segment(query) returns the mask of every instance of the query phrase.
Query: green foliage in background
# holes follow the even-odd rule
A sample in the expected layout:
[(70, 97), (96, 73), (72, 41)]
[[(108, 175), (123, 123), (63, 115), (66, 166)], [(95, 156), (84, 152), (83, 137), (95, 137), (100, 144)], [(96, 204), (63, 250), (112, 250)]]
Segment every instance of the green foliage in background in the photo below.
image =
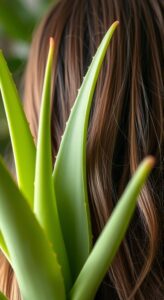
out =
[[(20, 99), (2, 52), (0, 52), (0, 86), (8, 123), (16, 167), (17, 184), (9, 173), (1, 158), (0, 161), (0, 247), (10, 262), (16, 274), (23, 300), (63, 300), (67, 299), (76, 300), (93, 300), (97, 290), (110, 266), (115, 255), (125, 234), (134, 211), (139, 194), (154, 164), (154, 160), (151, 156), (144, 160), (129, 183), (95, 245), (92, 245), (92, 233), (88, 199), (86, 173), (86, 145), (88, 122), (94, 92), (99, 73), (110, 41), (119, 22), (114, 22), (103, 39), (90, 66), (79, 91), (64, 132), (56, 160), (55, 165), (52, 167), (51, 148), (50, 121), (51, 76), (53, 64), (54, 40), (50, 38), (50, 48), (48, 56), (42, 95), (38, 140), (36, 148), (21, 104)], [(5, 300), (4, 296), (0, 293), (0, 299)], [(14, 110), (14, 119), (11, 111)]]
[(1, 34), (5, 33), (5, 37), (7, 35), (12, 39), (14, 39), (22, 41), (30, 42), (31, 38), (31, 35), (35, 25), (36, 25), (40, 18), (45, 12), (48, 8), (50, 4), (54, 4), (58, 1), (52, 0), (40, 0), (36, 1), (30, 5), (31, 1), (23, 0), (16, 0), (12, 1), (8, 0), (0, 0), (0, 22)]
[[(4, 48), (5, 55), (10, 69), (13, 74), (16, 81), (19, 85), (26, 62), (29, 48), (31, 42), (32, 36), (33, 31), (36, 26), (41, 18), (49, 8), (49, 6), (54, 5), (58, 0), (37, 0), (32, 2), (25, 0), (0, 0), (0, 48)], [(9, 141), (9, 132), (0, 96), (0, 154), (4, 155), (6, 149), (6, 145), (10, 144)]]

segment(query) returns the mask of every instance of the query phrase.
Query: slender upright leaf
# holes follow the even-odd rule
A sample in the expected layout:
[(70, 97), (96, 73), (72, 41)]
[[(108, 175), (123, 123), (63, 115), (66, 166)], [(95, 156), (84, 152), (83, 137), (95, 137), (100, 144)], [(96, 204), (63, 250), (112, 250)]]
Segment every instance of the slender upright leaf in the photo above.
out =
[(32, 211), (24, 197), (18, 189), (1, 160), (0, 161), (0, 227), (10, 253), (13, 268), (14, 268), (22, 296), (24, 300), (65, 300), (65, 293), (64, 282), (61, 271), (61, 268), (58, 264), (56, 256), (54, 254), (47, 238), (36, 219)]
[(115, 22), (109, 29), (101, 43), (93, 60), (80, 89), (65, 130), (55, 164), (53, 176), (55, 191), (60, 219), (65, 242), (73, 277), (75, 279), (82, 267), (90, 252), (92, 242), (90, 220), (87, 195), (86, 172), (86, 140), (89, 115), (94, 91), (103, 60), (112, 36), (119, 22)]
[(124, 236), (129, 224), (134, 211), (139, 194), (148, 176), (154, 165), (154, 158), (148, 156), (140, 165), (135, 174), (129, 183), (112, 214), (104, 229), (96, 243), (91, 253), (79, 275), (76, 281), (70, 294), (70, 300), (90, 300), (94, 299), (95, 294), (113, 259)]
[(43, 84), (42, 102), (40, 116), (37, 148), (36, 161), (35, 187), (34, 210), (40, 223), (43, 227), (52, 243), (54, 250), (58, 257), (59, 262), (61, 265), (62, 270), (67, 288), (69, 290), (71, 286), (71, 282), (68, 261), (60, 225), (57, 209), (55, 196), (52, 178), (52, 154), (51, 149), (50, 114), (51, 79), (52, 68), (54, 49), (54, 42), (52, 38), (50, 40), (50, 48), (46, 67), (44, 85)]
[(9, 70), (6, 62), (3, 56), (2, 51), (0, 51), (0, 89), (1, 91), (7, 118), (11, 139), (14, 155), (15, 160), (18, 183), (20, 188), (23, 192), (32, 207), (33, 204), (34, 192), (34, 184), (35, 162), (35, 147), (33, 139), (30, 131), (29, 126), (24, 113), (18, 93)]

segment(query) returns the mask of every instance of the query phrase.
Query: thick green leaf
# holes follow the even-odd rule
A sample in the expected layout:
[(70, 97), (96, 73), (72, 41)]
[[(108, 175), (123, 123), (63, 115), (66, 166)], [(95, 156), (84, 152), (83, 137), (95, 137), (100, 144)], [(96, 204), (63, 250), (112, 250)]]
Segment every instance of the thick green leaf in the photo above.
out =
[(113, 259), (125, 234), (133, 214), (140, 191), (154, 165), (154, 158), (148, 156), (140, 165), (135, 174), (129, 183), (118, 203), (104, 229), (96, 243), (92, 251), (79, 275), (74, 285), (70, 295), (70, 300), (90, 300), (94, 299), (95, 294)]
[(67, 290), (69, 290), (71, 286), (70, 274), (67, 256), (60, 225), (57, 209), (55, 196), (52, 178), (52, 160), (51, 143), (50, 108), (51, 84), (51, 79), (52, 67), (54, 52), (54, 42), (52, 38), (50, 40), (50, 48), (47, 63), (45, 74), (45, 78), (43, 88), (41, 109), (40, 116), (38, 138), (36, 158), (35, 188), (34, 206), (34, 210), (40, 223), (45, 230), (49, 239), (52, 243), (54, 250), (57, 255), (59, 262), (61, 266), (64, 277)]
[(14, 268), (20, 289), (24, 300), (65, 300), (65, 294), (64, 281), (63, 279), (60, 266), (58, 264), (56, 256), (53, 251), (46, 236), (40, 226), (27, 202), (24, 198), (23, 194), (21, 194), (1, 160), (0, 161), (0, 227), (6, 243), (7, 247), (9, 250), (13, 268)]
[(0, 300), (8, 300), (5, 296), (5, 295), (0, 292)]
[(112, 36), (119, 22), (115, 22), (109, 29), (101, 43), (84, 79), (83, 83), (79, 92), (73, 108), (62, 139), (59, 151), (57, 156), (53, 175), (55, 191), (62, 229), (73, 277), (75, 279), (82, 267), (90, 252), (92, 243), (90, 219), (89, 212), (87, 195), (86, 172), (86, 141), (88, 121), (93, 95), (98, 77), (105, 54)]
[(34, 190), (34, 185), (35, 163), (35, 147), (33, 139), (30, 131), (29, 126), (24, 113), (18, 93), (9, 70), (6, 62), (3, 56), (2, 51), (0, 51), (0, 89), (1, 91), (7, 118), (11, 139), (14, 155), (15, 160), (18, 183), (19, 186), (29, 202), (31, 206), (33, 206)]

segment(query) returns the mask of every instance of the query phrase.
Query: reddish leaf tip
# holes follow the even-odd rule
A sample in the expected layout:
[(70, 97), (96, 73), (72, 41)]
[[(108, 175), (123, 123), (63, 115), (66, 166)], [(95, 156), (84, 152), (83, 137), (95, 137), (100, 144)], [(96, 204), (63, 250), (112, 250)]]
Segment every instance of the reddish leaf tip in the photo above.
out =
[(52, 38), (51, 36), (49, 40), (50, 48), (52, 48), (50, 47), (54, 48), (54, 44), (55, 44), (53, 36)]
[(152, 168), (155, 166), (156, 162), (156, 161), (155, 157), (154, 157), (150, 155), (145, 158), (145, 163), (146, 161), (148, 165)]

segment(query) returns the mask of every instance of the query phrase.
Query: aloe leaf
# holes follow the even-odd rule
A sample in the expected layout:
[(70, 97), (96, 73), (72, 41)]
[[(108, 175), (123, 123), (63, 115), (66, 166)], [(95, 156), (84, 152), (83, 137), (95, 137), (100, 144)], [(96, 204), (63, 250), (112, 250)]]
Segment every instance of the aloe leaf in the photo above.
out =
[(0, 300), (8, 300), (6, 296), (0, 292)]
[(72, 110), (71, 111), (61, 143), (54, 168), (53, 177), (56, 197), (60, 220), (71, 269), (74, 280), (81, 269), (91, 250), (92, 240), (90, 220), (87, 195), (86, 172), (86, 149), (87, 129), (89, 116), (93, 95), (98, 77), (104, 57), (113, 34), (119, 22), (115, 22), (109, 29), (101, 43), (85, 77)]
[(26, 119), (16, 87), (14, 83), (6, 62), (2, 53), (0, 50), (0, 88), (5, 109), (10, 133), (16, 167), (17, 178), (19, 187), (23, 192), (29, 202), (31, 206), (33, 206), (34, 190), (34, 184), (35, 162), (35, 147), (34, 143), (29, 127), (28, 123)]
[(61, 268), (58, 264), (57, 259), (47, 238), (40, 226), (29, 205), (25, 200), (23, 195), (18, 189), (4, 165), (0, 159), (0, 227), (6, 243), (7, 247), (9, 250), (13, 268), (16, 274), (21, 293), (24, 300), (43, 300), (47, 299), (52, 300), (65, 300), (65, 291), (64, 282), (61, 271)]
[(51, 83), (51, 79), (52, 67), (54, 52), (54, 41), (51, 37), (50, 42), (50, 48), (46, 66), (45, 77), (43, 88), (41, 109), (40, 116), (38, 138), (36, 158), (35, 186), (34, 210), (40, 223), (45, 230), (49, 239), (52, 243), (55, 252), (56, 252), (59, 262), (61, 266), (64, 277), (67, 290), (71, 288), (71, 282), (68, 261), (62, 234), (58, 215), (55, 196), (52, 178), (52, 156), (51, 147), (50, 114), (51, 116), (50, 109)]
[(129, 183), (126, 188), (124, 192), (105, 227), (97, 241), (92, 251), (79, 275), (74, 285), (70, 294), (70, 300), (90, 300), (94, 299), (95, 294), (113, 259), (116, 253), (125, 234), (129, 224), (134, 211), (139, 194), (146, 180), (154, 165), (154, 157), (147, 157), (140, 165)]

